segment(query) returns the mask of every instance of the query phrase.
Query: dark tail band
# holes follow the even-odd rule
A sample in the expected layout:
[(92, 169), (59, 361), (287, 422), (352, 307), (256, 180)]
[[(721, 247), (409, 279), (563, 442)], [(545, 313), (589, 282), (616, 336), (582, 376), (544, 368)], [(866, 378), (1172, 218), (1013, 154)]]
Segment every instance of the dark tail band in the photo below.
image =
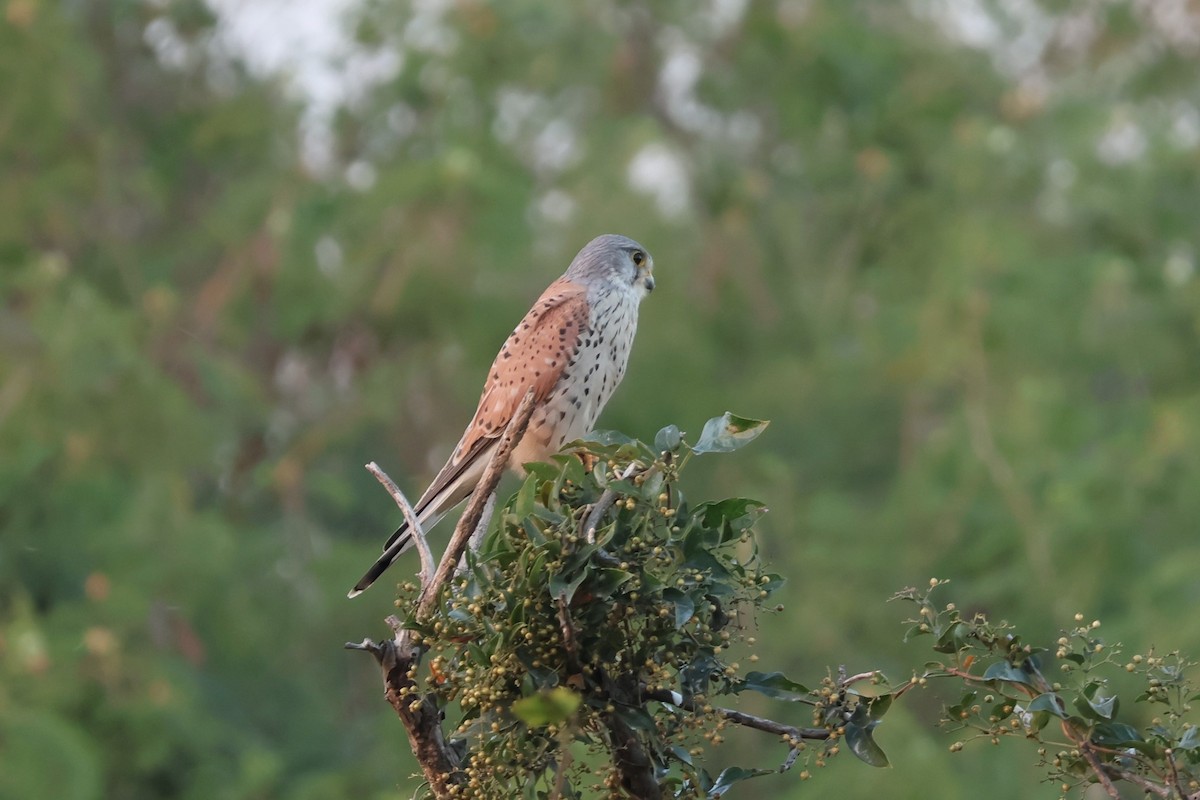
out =
[(411, 538), (406, 530), (407, 526), (401, 526), (388, 541), (388, 545), (380, 556), (347, 594), (347, 598), (354, 598), (371, 586), (396, 560), (400, 555), (411, 543)]

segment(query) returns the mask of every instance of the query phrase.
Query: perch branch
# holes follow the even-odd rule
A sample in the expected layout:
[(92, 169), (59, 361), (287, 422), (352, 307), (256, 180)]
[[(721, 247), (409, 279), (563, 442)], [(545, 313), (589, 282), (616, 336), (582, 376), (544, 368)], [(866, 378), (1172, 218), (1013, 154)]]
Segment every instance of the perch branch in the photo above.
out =
[(527, 392), (497, 445), (477, 486), (473, 492), (449, 542), (432, 580), (423, 584), (418, 606), (418, 619), (426, 619), (436, 604), (440, 590), (450, 577), (459, 563), (468, 542), (482, 518), (486, 506), (506, 466), (512, 450), (526, 430), (534, 408), (534, 393), (532, 389)]
[[(366, 639), (359, 643), (346, 643), (345, 648), (371, 653), (381, 668), (386, 697), (406, 729), (412, 750), (435, 797), (443, 798), (451, 796), (453, 786), (461, 786), (465, 780), (460, 761), (445, 739), (441, 714), (432, 695), (421, 696), (416, 680), (416, 670), (424, 651), (397, 617), (391, 616), (387, 620), (394, 638), (376, 643)], [(425, 538), (411, 507), (395, 484), (373, 463), (368, 466), (401, 507), (421, 554), (421, 593), (417, 610), (418, 619), (425, 619), (436, 605), (440, 590), (450, 578), (481, 518), (515, 444), (522, 436), (532, 415), (534, 394), (531, 390), (526, 394), (496, 447), (436, 569)]]
[(345, 648), (370, 652), (380, 666), (385, 688), (385, 696), (401, 720), (407, 732), (412, 750), (435, 797), (442, 798), (451, 796), (451, 786), (463, 784), (465, 780), (457, 757), (448, 745), (441, 728), (441, 714), (432, 698), (420, 696), (414, 674), (422, 652), (410, 643), (399, 619), (391, 615), (387, 620), (395, 638), (375, 643), (366, 638), (360, 643), (346, 643)]
[(435, 567), (430, 549), (422, 527), (410, 503), (394, 481), (374, 462), (369, 462), (366, 467), (386, 489), (400, 508), (409, 529), (410, 534), (418, 551), (420, 562), (420, 582), (423, 587), (433, 578)]

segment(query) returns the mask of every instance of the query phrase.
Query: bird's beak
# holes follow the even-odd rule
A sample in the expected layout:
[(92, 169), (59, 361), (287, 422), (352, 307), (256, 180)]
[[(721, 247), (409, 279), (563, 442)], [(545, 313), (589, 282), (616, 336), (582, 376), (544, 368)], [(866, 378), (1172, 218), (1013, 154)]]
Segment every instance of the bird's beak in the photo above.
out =
[(655, 278), (651, 275), (646, 275), (644, 282), (645, 288), (648, 293), (653, 291), (655, 287)]

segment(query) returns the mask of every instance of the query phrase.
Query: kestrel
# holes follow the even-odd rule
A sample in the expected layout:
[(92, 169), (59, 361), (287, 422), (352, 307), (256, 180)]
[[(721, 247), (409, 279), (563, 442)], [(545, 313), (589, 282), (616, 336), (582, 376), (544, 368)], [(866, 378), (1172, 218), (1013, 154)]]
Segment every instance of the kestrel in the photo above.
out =
[[(627, 237), (609, 234), (592, 239), (576, 256), (564, 274), (547, 288), (502, 346), (491, 367), (476, 412), (449, 459), (413, 508), (423, 530), (428, 531), (443, 515), (467, 498), (478, 484), (495, 447), (528, 390), (534, 389), (534, 408), (526, 433), (513, 449), (508, 465), (519, 472), (524, 463), (545, 461), (567, 443), (591, 431), (595, 421), (625, 373), (642, 299), (654, 288), (653, 260), (644, 247)], [(353, 598), (370, 586), (413, 542), (405, 523), (386, 541), (382, 554), (347, 595)]]

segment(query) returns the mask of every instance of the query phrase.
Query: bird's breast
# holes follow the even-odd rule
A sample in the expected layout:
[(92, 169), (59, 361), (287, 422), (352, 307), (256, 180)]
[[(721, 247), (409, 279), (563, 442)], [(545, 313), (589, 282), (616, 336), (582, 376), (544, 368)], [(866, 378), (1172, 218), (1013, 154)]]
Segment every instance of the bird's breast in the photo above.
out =
[(593, 302), (587, 325), (580, 330), (578, 343), (559, 380), (531, 422), (530, 431), (527, 435), (523, 455), (541, 457), (527, 460), (542, 460), (555, 452), (565, 443), (581, 437), (592, 430), (605, 405), (624, 376), (637, 324), (637, 302), (616, 293), (601, 296)]

